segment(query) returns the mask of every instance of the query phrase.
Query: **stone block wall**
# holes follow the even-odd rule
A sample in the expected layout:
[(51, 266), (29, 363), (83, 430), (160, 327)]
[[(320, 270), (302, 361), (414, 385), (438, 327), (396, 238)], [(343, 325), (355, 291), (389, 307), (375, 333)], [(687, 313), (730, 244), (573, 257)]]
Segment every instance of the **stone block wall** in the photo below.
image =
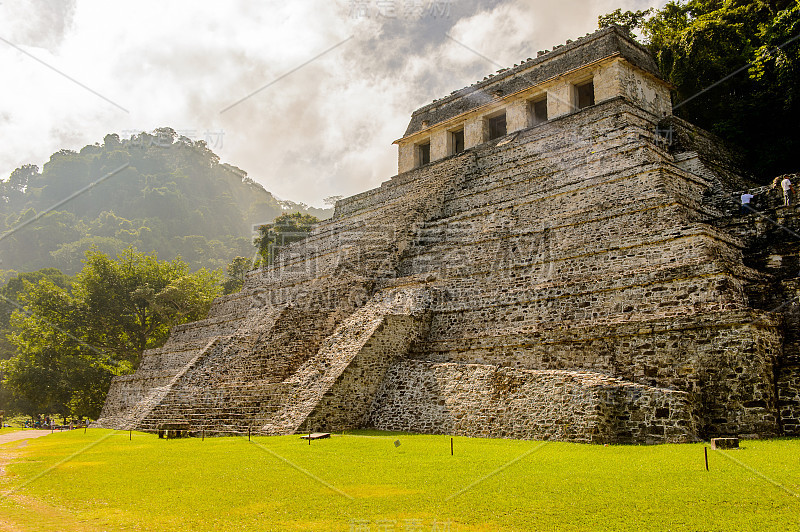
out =
[(541, 327), (496, 335), (476, 334), (424, 342), (416, 346), (411, 357), (438, 362), (476, 363), (521, 369), (591, 371), (650, 386), (686, 391), (695, 400), (699, 434), (775, 434), (779, 432), (776, 415), (775, 390), (772, 373), (776, 351), (781, 348), (776, 319), (766, 314), (731, 312), (699, 316), (581, 327)]
[(167, 386), (174, 376), (175, 372), (164, 371), (157, 375), (152, 373), (148, 375), (134, 374), (115, 377), (112, 382), (99, 419), (96, 425), (105, 428), (115, 428), (122, 429), (128, 427), (130, 413), (156, 389)]
[(224, 337), (219, 346), (195, 360), (183, 370), (178, 379), (174, 379), (152, 410), (142, 417), (137, 426), (144, 429), (154, 429), (162, 419), (178, 419), (189, 423), (193, 431), (245, 433), (248, 429), (257, 430), (276, 412), (284, 407), (295, 392), (287, 378), (293, 375), (318, 351), (323, 340), (332, 333), (345, 314), (316, 303), (324, 302), (324, 298), (310, 296), (305, 306), (288, 305), (254, 313), (240, 323), (240, 327), (232, 334)]
[(423, 122), (433, 125), (450, 119), (492, 101), (492, 93), (499, 91), (504, 95), (509, 95), (553, 79), (557, 79), (580, 68), (597, 62), (605, 58), (619, 56), (638, 68), (657, 76), (658, 68), (647, 50), (627, 36), (618, 28), (611, 27), (599, 30), (592, 34), (555, 48), (548, 53), (523, 61), (519, 65), (490, 76), (483, 80), (424, 106), (413, 113), (404, 137), (423, 130)]
[(369, 424), (377, 429), (474, 436), (572, 441), (592, 443), (642, 442), (653, 443), (693, 441), (695, 428), (691, 403), (687, 393), (627, 383), (598, 373), (551, 370), (540, 371), (474, 364), (434, 363), (405, 360), (393, 365), (377, 394), (369, 418)]
[(410, 346), (417, 338), (426, 320), (426, 315), (422, 313), (403, 315), (387, 315), (381, 324), (329, 389), (321, 398), (312, 412), (299, 427), (299, 432), (315, 432), (335, 430), (353, 429), (365, 426), (375, 394), (385, 377), (389, 366), (407, 355)]
[(778, 368), (777, 383), (778, 398), (777, 398), (779, 413), (784, 434), (791, 436), (800, 436), (800, 365), (786, 365)]
[(745, 244), (744, 261), (762, 274), (747, 290), (750, 305), (771, 314), (778, 323), (783, 334), (782, 345), (774, 349), (776, 360), (774, 368), (778, 416), (782, 432), (787, 435), (800, 435), (800, 312), (800, 275), (800, 242), (796, 236), (800, 228), (800, 214), (795, 207), (784, 207), (779, 203), (764, 201), (755, 204), (757, 209), (762, 212), (739, 215), (731, 214), (715, 221), (720, 228), (739, 237)]

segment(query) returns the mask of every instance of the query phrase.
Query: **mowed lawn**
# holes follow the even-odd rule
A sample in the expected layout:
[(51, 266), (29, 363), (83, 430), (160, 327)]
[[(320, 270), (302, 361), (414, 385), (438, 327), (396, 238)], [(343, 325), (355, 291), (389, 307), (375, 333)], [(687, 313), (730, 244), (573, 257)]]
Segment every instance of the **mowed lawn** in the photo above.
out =
[(355, 530), (359, 531), (698, 530), (800, 530), (800, 440), (784, 439), (743, 442), (740, 451), (709, 451), (710, 472), (705, 470), (702, 444), (646, 446), (603, 446), (550, 442), (501, 440), (454, 437), (454, 456), (450, 456), (450, 437), (360, 431), (308, 443), (296, 436), (272, 437), (159, 440), (155, 435), (92, 429), (53, 434), (21, 444), (17, 441), (0, 446), (0, 460), (5, 470), (0, 483), (0, 530)]

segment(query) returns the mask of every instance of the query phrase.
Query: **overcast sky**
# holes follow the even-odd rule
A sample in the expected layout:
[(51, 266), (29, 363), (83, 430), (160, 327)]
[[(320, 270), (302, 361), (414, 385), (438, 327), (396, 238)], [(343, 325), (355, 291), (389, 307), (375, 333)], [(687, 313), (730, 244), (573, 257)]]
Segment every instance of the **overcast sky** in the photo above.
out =
[(510, 66), (553, 46), (596, 30), (598, 16), (617, 9), (643, 9), (664, 4), (665, 0), (289, 0), (270, 2), (242, 1), (208, 2), (199, 1), (3, 0), (0, 4), (0, 129), (0, 178), (6, 179), (13, 169), (28, 162), (42, 166), (53, 152), (63, 148), (78, 150), (86, 144), (101, 143), (105, 133), (117, 133), (122, 137), (167, 126), (192, 139), (204, 139), (223, 161), (239, 167), (277, 196), (322, 207), (322, 199), (331, 195), (350, 195), (375, 187), (397, 173), (397, 148), (391, 142), (402, 136), (413, 110), (498, 70), (496, 64)]

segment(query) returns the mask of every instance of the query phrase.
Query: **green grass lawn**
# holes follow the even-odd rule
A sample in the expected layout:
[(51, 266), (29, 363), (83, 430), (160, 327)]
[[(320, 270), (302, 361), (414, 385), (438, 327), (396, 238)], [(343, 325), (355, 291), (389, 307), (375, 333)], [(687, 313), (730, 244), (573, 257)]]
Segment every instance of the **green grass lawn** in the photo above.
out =
[(22, 429), (13, 427), (11, 428), (0, 428), (0, 435), (18, 431)]
[(0, 524), (25, 530), (390, 530), (395, 531), (600, 530), (799, 530), (800, 522), (800, 440), (744, 441), (739, 451), (709, 451), (710, 472), (704, 471), (703, 444), (647, 446), (602, 446), (456, 437), (454, 456), (450, 456), (450, 437), (362, 432), (307, 443), (296, 436), (272, 437), (165, 440), (146, 434), (92, 429), (53, 434), (19, 446), (19, 441), (0, 446), (7, 470), (0, 484)]

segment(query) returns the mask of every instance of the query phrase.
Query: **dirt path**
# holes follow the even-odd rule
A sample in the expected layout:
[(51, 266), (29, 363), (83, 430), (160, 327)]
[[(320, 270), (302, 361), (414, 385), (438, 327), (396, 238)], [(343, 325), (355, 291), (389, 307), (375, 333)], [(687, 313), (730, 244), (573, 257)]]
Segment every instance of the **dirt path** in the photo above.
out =
[[(22, 532), (32, 530), (83, 531), (96, 529), (86, 524), (78, 523), (75, 517), (69, 510), (53, 506), (35, 498), (12, 492), (5, 492), (0, 489), (0, 499), (6, 497), (16, 505), (15, 515), (0, 515), (0, 532)], [(11, 445), (0, 451), (0, 482), (5, 474), (5, 468), (17, 455), (16, 451), (27, 445), (27, 440), (52, 434), (50, 430), (25, 430), (16, 432), (0, 435), (0, 445), (16, 441), (21, 442), (15, 446)]]
[(0, 445), (10, 442), (21, 440), (41, 437), (52, 433), (50, 430), (20, 430), (20, 431), (8, 433), (0, 435)]

